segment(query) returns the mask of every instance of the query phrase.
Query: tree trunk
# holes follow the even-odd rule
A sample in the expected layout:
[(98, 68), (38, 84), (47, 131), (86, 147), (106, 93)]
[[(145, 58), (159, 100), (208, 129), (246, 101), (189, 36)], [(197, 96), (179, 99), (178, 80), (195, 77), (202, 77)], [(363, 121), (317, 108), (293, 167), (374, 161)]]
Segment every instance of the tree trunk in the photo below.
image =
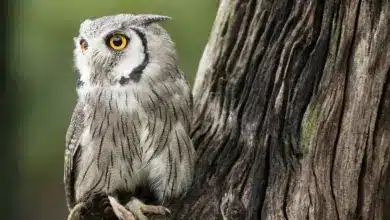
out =
[(333, 0), (221, 0), (214, 27), (200, 63), (194, 88), (195, 111), (192, 136), (198, 153), (196, 180), (193, 190), (179, 206), (175, 219), (260, 219), (390, 219), (390, 10), (390, 0), (353, 0), (349, 1)]

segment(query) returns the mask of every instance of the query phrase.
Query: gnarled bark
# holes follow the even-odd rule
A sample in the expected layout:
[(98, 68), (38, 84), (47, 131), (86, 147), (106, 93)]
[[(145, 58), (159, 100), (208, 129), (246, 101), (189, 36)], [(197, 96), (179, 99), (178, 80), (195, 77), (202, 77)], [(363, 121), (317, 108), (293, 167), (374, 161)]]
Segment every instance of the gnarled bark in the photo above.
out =
[(194, 86), (195, 116), (192, 135), (199, 156), (194, 187), (189, 196), (177, 206), (175, 219), (390, 219), (390, 11), (390, 1), (362, 0), (351, 1), (329, 0), (322, 1), (316, 0), (221, 0), (220, 5), (211, 36), (202, 57)]

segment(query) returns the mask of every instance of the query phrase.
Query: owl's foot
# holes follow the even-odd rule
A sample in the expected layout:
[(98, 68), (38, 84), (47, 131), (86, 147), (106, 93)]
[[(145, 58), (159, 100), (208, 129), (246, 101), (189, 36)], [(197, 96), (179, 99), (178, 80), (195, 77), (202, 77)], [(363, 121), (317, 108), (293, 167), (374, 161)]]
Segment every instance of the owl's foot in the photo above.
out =
[(147, 205), (142, 203), (141, 201), (135, 198), (132, 198), (127, 204), (126, 206), (129, 211), (135, 216), (137, 220), (147, 220), (149, 219), (145, 216), (148, 215), (157, 215), (170, 216), (171, 214), (170, 210), (162, 206)]
[(115, 214), (118, 218), (118, 219), (123, 220), (137, 220), (131, 212), (130, 212), (124, 207), (114, 198), (110, 196), (108, 196), (110, 203), (113, 209)]

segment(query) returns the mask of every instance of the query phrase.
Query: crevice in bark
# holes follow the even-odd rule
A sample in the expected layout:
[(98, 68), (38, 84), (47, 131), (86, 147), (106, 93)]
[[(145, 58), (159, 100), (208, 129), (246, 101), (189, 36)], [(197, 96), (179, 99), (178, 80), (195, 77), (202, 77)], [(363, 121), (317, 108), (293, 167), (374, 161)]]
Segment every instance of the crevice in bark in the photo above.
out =
[[(379, 180), (379, 185), (377, 190), (375, 194), (379, 197), (379, 203), (383, 201), (383, 205), (375, 204), (377, 207), (372, 208), (373, 211), (382, 212), (377, 214), (373, 213), (373, 216), (383, 216), (383, 219), (390, 219), (390, 184), (390, 146), (385, 150), (383, 158), (388, 161), (383, 162), (383, 171)], [(375, 126), (374, 133), (379, 135), (379, 130), (381, 130), (382, 135), (385, 136), (385, 132), (386, 130), (388, 135), (390, 132), (390, 66), (389, 66), (385, 77), (385, 81), (379, 104), (378, 111), (378, 117)], [(374, 146), (380, 146), (380, 143), (374, 137)], [(388, 136), (387, 138), (389, 141), (390, 139)]]
[(354, 26), (351, 41), (343, 45), (348, 47), (347, 52), (348, 56), (346, 59), (345, 76), (344, 80), (345, 84), (344, 83), (343, 97), (341, 103), (341, 113), (340, 115), (338, 124), (339, 124), (337, 133), (336, 134), (336, 140), (334, 146), (334, 154), (331, 170), (331, 186), (333, 199), (334, 199), (336, 203), (335, 210), (337, 215), (337, 219), (340, 219), (340, 215), (338, 209), (339, 209), (336, 198), (334, 186), (333, 185), (334, 179), (333, 175), (335, 166), (337, 151), (337, 146), (339, 145), (340, 131), (342, 123), (342, 122), (344, 118), (346, 99), (346, 95), (348, 91), (348, 86), (349, 78), (348, 78), (350, 71), (351, 56), (353, 53), (354, 48), (353, 46), (355, 42), (356, 32), (357, 28), (360, 9), (361, 0), (358, 0), (357, 4), (358, 4), (356, 11), (355, 19), (354, 22)]
[(260, 183), (262, 185), (256, 186), (252, 186), (252, 197), (250, 201), (248, 210), (247, 219), (254, 219), (252, 220), (262, 219), (262, 212), (267, 189), (268, 185), (269, 172), (271, 164), (269, 148), (270, 144), (270, 139), (268, 135), (264, 141), (266, 147), (265, 151), (265, 155), (260, 155), (261, 150), (257, 155), (259, 159), (264, 157), (264, 163), (259, 164), (260, 160), (257, 160), (257, 165), (256, 167), (264, 166), (264, 169), (254, 169), (252, 173), (255, 179), (257, 176), (260, 181), (255, 181)]
[(355, 218), (362, 218), (363, 214), (362, 213), (362, 209), (364, 201), (364, 193), (365, 195), (364, 188), (364, 179), (366, 174), (367, 156), (367, 151), (368, 145), (366, 141), (366, 147), (364, 151), (363, 160), (362, 159), (361, 169), (359, 174), (358, 187), (358, 193), (357, 204), (355, 212), (356, 214)]
[(287, 219), (285, 220), (289, 220), (287, 209), (287, 202), (289, 190), (290, 186), (291, 174), (288, 174), (287, 181), (287, 185), (284, 196), (283, 204), (282, 208), (283, 206), (283, 211), (284, 217)]
[[(389, 68), (386, 75), (385, 76), (383, 88), (381, 93), (381, 97), (379, 103), (376, 121), (373, 133), (376, 134), (377, 134), (379, 129), (380, 129), (379, 123), (382, 119), (386, 122), (390, 123), (390, 112), (387, 108), (386, 104), (389, 105), (388, 103), (390, 99), (390, 68)], [(373, 145), (376, 146), (378, 144), (374, 137), (373, 141)], [(389, 112), (386, 112), (386, 108), (387, 110)], [(387, 119), (386, 117), (387, 114)]]

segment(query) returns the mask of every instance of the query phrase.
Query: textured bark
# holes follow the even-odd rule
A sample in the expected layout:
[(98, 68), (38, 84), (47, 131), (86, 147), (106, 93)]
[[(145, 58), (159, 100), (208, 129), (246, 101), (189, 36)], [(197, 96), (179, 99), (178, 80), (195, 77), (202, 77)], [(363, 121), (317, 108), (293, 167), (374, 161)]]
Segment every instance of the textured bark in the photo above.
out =
[(320, 1), (316, 0), (222, 0), (209, 41), (202, 57), (194, 86), (195, 116), (192, 135), (198, 154), (196, 181), (190, 195), (176, 207), (176, 219), (390, 219), (390, 2), (386, 0), (356, 0), (351, 1), (331, 0)]

